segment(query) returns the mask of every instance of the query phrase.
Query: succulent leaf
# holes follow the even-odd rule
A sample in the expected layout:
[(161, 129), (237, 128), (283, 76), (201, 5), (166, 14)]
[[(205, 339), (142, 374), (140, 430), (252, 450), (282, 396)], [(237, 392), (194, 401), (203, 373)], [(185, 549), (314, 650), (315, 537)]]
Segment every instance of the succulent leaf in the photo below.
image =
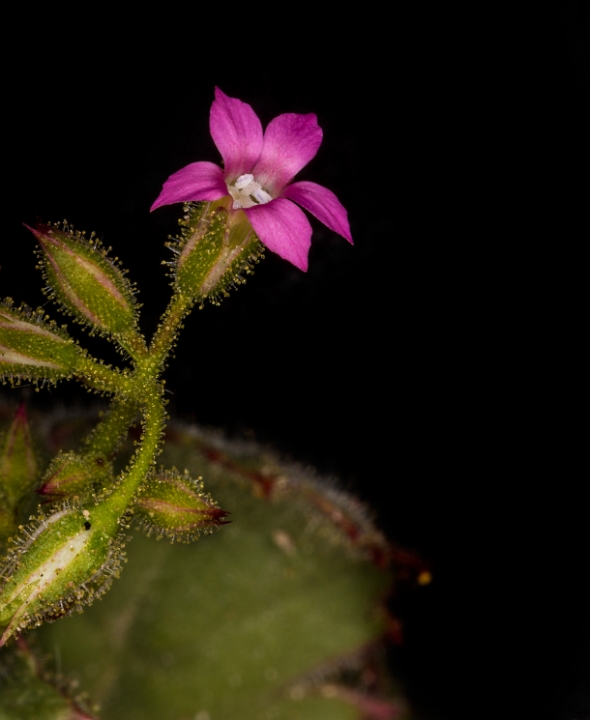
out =
[(233, 521), (223, 531), (192, 545), (171, 546), (141, 536), (129, 546), (130, 563), (122, 577), (104, 599), (84, 613), (38, 630), (47, 651), (59, 644), (63, 669), (81, 680), (111, 720), (160, 720), (164, 718), (239, 718), (243, 720), (344, 720), (408, 718), (406, 704), (380, 676), (380, 692), (369, 691), (362, 685), (363, 668), (380, 666), (370, 648), (378, 642), (388, 623), (382, 599), (391, 587), (391, 572), (386, 562), (387, 546), (360, 503), (330, 483), (326, 483), (297, 466), (288, 466), (253, 444), (232, 444), (192, 428), (173, 427), (163, 453), (165, 463), (187, 468), (191, 476), (207, 475), (207, 486), (224, 507), (231, 508)]

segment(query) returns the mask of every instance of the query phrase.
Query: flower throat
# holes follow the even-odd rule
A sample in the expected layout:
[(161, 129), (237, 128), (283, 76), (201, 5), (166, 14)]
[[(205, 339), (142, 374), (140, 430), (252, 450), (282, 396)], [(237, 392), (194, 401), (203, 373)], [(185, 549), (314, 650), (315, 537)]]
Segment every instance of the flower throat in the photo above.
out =
[(257, 182), (252, 174), (244, 174), (239, 177), (233, 185), (228, 185), (229, 192), (233, 200), (232, 206), (234, 210), (250, 208), (259, 205), (267, 203), (274, 199), (271, 195), (261, 187), (260, 183)]

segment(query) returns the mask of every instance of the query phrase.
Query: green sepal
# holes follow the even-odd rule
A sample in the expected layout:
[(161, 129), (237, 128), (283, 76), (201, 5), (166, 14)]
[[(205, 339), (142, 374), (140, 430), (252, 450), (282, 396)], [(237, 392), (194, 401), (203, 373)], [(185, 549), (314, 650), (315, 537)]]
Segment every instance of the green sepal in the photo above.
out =
[(175, 469), (161, 471), (150, 476), (141, 486), (134, 504), (134, 516), (149, 535), (154, 534), (158, 537), (168, 537), (171, 541), (188, 542), (197, 539), (202, 533), (211, 533), (213, 528), (229, 523), (223, 519), (230, 513), (220, 509), (208, 494), (204, 492), (202, 478), (192, 479), (186, 470), (182, 475)]
[(107, 591), (114, 577), (118, 577), (123, 556), (124, 538), (121, 531), (125, 524), (113, 511), (108, 502), (90, 509), (67, 506), (52, 513), (39, 516), (26, 528), (21, 528), (21, 532), (0, 568), (0, 633), (0, 647), (22, 630), (49, 622), (91, 603)]
[(100, 453), (93, 453), (92, 456), (83, 455), (73, 452), (60, 452), (52, 461), (43, 478), (42, 483), (37, 492), (42, 495), (63, 498), (70, 498), (77, 497), (81, 500), (88, 496), (92, 491), (105, 489), (113, 484), (112, 464)]
[(82, 234), (71, 231), (69, 227), (60, 228), (56, 226), (41, 225), (34, 229), (29, 227), (41, 245), (41, 266), (53, 298), (79, 321), (102, 334), (123, 336), (136, 329), (138, 308), (134, 295), (133, 288), (116, 262), (108, 256), (107, 252), (96, 238), (89, 240)]
[(5, 509), (13, 510), (24, 497), (31, 492), (38, 479), (38, 466), (33, 447), (32, 440), (24, 404), (22, 404), (17, 411), (12, 423), (7, 431), (0, 440), (0, 487), (4, 500), (3, 504)]
[(169, 245), (177, 257), (173, 264), (175, 271), (175, 287), (179, 292), (201, 300), (207, 298), (215, 303), (227, 295), (229, 290), (245, 282), (245, 275), (252, 273), (254, 265), (263, 257), (264, 250), (244, 212), (229, 214), (226, 206), (227, 198), (211, 203), (189, 203), (185, 205), (185, 214), (180, 223), (182, 229), (180, 237)]
[(13, 381), (34, 381), (45, 380), (54, 381), (71, 376), (75, 371), (84, 353), (68, 335), (63, 328), (58, 328), (54, 322), (47, 322), (43, 311), (39, 309), (33, 313), (25, 304), (18, 308), (14, 307), (10, 299), (0, 302), (0, 376)]

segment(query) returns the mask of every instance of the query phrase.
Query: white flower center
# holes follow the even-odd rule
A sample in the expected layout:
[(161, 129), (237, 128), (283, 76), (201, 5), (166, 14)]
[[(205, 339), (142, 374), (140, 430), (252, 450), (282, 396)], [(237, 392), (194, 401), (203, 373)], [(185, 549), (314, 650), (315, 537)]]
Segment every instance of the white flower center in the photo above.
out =
[(228, 187), (229, 192), (233, 200), (233, 209), (250, 208), (254, 206), (267, 203), (274, 198), (257, 183), (252, 174), (244, 174), (239, 177), (234, 184)]

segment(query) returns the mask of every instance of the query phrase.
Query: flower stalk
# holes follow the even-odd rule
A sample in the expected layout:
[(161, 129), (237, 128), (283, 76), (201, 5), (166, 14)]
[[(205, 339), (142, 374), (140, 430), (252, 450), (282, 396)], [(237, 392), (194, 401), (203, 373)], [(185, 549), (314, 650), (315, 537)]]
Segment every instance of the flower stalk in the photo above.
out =
[[(123, 557), (124, 531), (135, 511), (145, 531), (187, 542), (225, 523), (226, 514), (204, 491), (202, 482), (174, 471), (155, 471), (156, 458), (161, 451), (166, 419), (163, 371), (187, 313), (207, 299), (215, 303), (244, 281), (267, 248), (305, 271), (312, 229), (300, 206), (352, 243), (346, 211), (331, 191), (313, 183), (291, 181), (315, 155), (323, 137), (315, 115), (284, 114), (272, 120), (265, 132), (251, 107), (217, 90), (211, 110), (211, 133), (224, 161), (224, 170), (212, 163), (195, 162), (169, 178), (151, 209), (175, 202), (185, 202), (180, 235), (168, 245), (176, 257), (171, 263), (173, 295), (149, 346), (139, 329), (139, 308), (134, 287), (116, 258), (111, 258), (93, 234), (88, 238), (66, 225), (41, 225), (30, 229), (39, 244), (38, 255), (48, 294), (63, 312), (90, 332), (114, 344), (126, 363), (121, 369), (92, 358), (64, 329), (48, 319), (43, 310), (32, 311), (9, 300), (0, 304), (0, 376), (5, 381), (43, 385), (72, 377), (89, 390), (110, 397), (110, 407), (79, 450), (60, 453), (47, 468), (37, 492), (50, 504), (26, 528), (18, 519), (19, 506), (37, 481), (37, 473), (26, 466), (30, 436), (18, 413), (0, 461), (0, 546), (18, 526), (13, 548), (0, 564), (0, 646), (26, 628), (55, 619), (103, 594), (119, 571)], [(138, 417), (142, 428), (136, 452), (125, 469), (116, 477), (114, 462), (122, 441)]]

